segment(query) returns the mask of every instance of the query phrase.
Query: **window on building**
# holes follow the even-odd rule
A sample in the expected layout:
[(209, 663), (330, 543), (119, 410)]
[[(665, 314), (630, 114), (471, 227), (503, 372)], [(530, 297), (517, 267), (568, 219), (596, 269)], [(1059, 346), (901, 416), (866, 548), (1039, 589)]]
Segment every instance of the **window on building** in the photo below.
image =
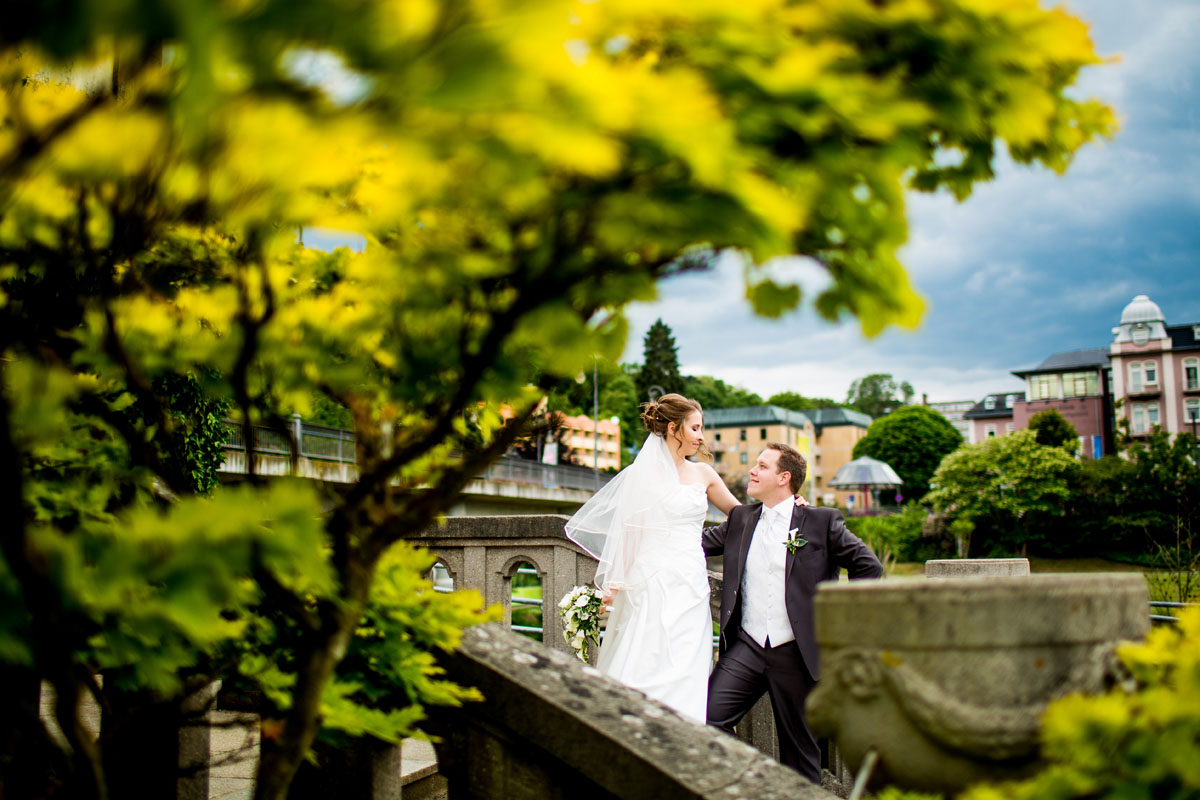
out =
[(1062, 376), (1064, 397), (1099, 395), (1098, 376), (1097, 372), (1078, 372), (1076, 373), (1066, 373)]
[(1052, 398), (1057, 396), (1057, 375), (1038, 375), (1031, 378), (1029, 387), (1030, 393), (1030, 399), (1034, 400), (1047, 399)]
[(814, 488), (820, 488), (821, 484), (821, 480), (820, 477), (814, 477), (813, 480), (814, 484)]
[(715, 436), (715, 441), (720, 442), (721, 440), (721, 433), (716, 431)]
[(1148, 425), (1152, 428), (1160, 424), (1159, 415), (1159, 408), (1157, 404), (1151, 404), (1146, 407)]
[(714, 452), (714, 463), (718, 464), (722, 463), (723, 452)]
[(1143, 391), (1143, 384), (1142, 363), (1131, 363), (1129, 368), (1130, 380), (1130, 392), (1137, 393)]
[(985, 433), (988, 438), (994, 438), (996, 435), (996, 427), (994, 424), (990, 424), (985, 427)]
[(740, 464), (745, 465), (748, 463), (748, 453), (744, 452), (740, 454)]
[(767, 437), (767, 429), (765, 428), (761, 428), (760, 431), (760, 439), (765, 440)]
[(747, 432), (745, 429), (741, 429), (743, 430), (740, 430), (740, 440), (743, 441), (747, 441)]
[(1149, 330), (1145, 323), (1138, 323), (1134, 328), (1132, 332), (1132, 342), (1139, 345), (1147, 343), (1149, 336)]
[(1006, 435), (1011, 435), (1015, 430), (1015, 423), (1006, 423)]
[(1193, 325), (1193, 335), (1195, 340), (1200, 341), (1200, 324)]
[(1189, 424), (1194, 423), (1200, 423), (1200, 399), (1188, 399), (1185, 401), (1184, 416), (1184, 422)]
[(996, 405), (996, 399), (994, 396), (990, 396), (985, 399), (984, 404), (985, 410), (994, 410)]
[(1005, 408), (1011, 409), (1014, 406), (1015, 396), (1011, 394), (1005, 396)]
[(1156, 386), (1158, 382), (1157, 379), (1157, 366), (1156, 362), (1146, 362), (1143, 364), (1144, 378), (1146, 385), (1151, 386)]
[(1146, 433), (1148, 429), (1146, 419), (1146, 407), (1141, 404), (1133, 404), (1131, 411), (1131, 423), (1132, 433), (1137, 434)]
[(1195, 390), (1200, 389), (1200, 360), (1193, 358), (1187, 359), (1183, 362), (1184, 390)]

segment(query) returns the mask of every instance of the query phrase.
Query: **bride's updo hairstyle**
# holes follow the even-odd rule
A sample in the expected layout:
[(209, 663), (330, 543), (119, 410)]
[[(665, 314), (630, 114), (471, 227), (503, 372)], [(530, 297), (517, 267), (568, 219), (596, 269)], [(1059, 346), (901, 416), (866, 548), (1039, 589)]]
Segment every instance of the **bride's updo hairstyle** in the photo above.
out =
[[(703, 413), (700, 403), (676, 393), (662, 395), (657, 401), (652, 401), (642, 404), (641, 420), (646, 431), (665, 439), (668, 435), (668, 425), (673, 422), (676, 426), (676, 437), (682, 442), (681, 432), (689, 416), (694, 413)], [(700, 452), (707, 455), (707, 448), (702, 446)]]

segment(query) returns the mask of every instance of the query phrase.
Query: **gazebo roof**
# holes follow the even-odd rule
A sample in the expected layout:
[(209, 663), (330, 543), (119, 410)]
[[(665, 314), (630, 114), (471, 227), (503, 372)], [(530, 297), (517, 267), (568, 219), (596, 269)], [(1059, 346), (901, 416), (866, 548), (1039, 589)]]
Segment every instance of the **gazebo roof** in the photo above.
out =
[(864, 456), (844, 464), (837, 472), (835, 476), (828, 484), (830, 486), (852, 488), (871, 488), (898, 487), (903, 483), (891, 466), (884, 462)]

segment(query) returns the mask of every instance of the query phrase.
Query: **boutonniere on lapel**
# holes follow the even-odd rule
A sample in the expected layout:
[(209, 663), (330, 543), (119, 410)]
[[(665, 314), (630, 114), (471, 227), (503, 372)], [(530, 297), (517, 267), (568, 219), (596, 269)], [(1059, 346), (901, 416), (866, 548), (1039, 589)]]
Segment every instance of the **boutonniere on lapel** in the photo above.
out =
[(788, 537), (784, 543), (789, 552), (794, 554), (798, 550), (808, 544), (808, 541), (799, 536), (799, 528), (794, 528), (788, 531)]

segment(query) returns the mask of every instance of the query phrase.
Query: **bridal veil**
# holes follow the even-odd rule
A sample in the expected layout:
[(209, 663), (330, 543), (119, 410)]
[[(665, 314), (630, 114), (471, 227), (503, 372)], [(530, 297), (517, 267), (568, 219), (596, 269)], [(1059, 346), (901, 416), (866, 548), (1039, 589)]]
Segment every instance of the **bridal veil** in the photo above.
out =
[(650, 433), (632, 464), (616, 476), (581, 507), (565, 526), (567, 536), (599, 560), (594, 585), (606, 592), (624, 589), (634, 585), (637, 579), (635, 569), (641, 543), (648, 537), (667, 530), (669, 521), (663, 503), (669, 493), (680, 485), (680, 478), (664, 438)]

